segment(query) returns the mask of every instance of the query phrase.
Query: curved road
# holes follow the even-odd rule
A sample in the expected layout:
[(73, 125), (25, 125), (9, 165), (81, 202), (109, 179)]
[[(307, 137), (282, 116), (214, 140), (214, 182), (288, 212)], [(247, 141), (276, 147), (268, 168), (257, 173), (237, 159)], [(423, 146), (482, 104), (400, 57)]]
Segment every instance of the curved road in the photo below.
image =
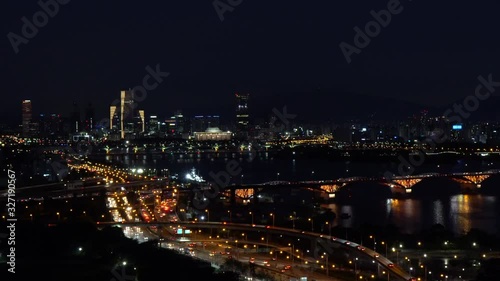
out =
[(221, 222), (152, 222), (148, 223), (144, 222), (97, 222), (98, 225), (124, 225), (145, 226), (164, 225), (195, 226), (201, 228), (225, 228), (235, 230), (251, 231), (262, 230), (266, 230), (272, 233), (307, 238), (323, 239), (330, 242), (337, 243), (346, 247), (351, 247), (353, 250), (365, 255), (375, 260), (388, 271), (394, 275), (406, 280), (412, 280), (412, 276), (401, 268), (385, 257), (378, 253), (370, 249), (360, 246), (354, 242), (327, 235), (311, 232), (271, 226), (250, 224), (244, 224)]

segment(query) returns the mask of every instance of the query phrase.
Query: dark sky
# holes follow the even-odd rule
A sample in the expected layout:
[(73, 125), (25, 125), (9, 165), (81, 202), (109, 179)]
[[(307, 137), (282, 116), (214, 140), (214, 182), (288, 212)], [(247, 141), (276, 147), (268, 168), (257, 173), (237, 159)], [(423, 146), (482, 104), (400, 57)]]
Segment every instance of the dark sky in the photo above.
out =
[(211, 1), (115, 1), (73, 0), (59, 9), (28, 43), (19, 45), (19, 51), (16, 55), (6, 35), (11, 31), (21, 36), (22, 16), (32, 20), (34, 14), (41, 9), (36, 1), (5, 0), (2, 9), (1, 71), (3, 97), (2, 112), (20, 113), (20, 99), (32, 99), (35, 112), (54, 112), (67, 113), (73, 101), (83, 104), (92, 102), (100, 114), (107, 112), (107, 106), (117, 98), (120, 90), (142, 84), (146, 66), (160, 64), (160, 70), (172, 73), (154, 90), (150, 91), (140, 106), (147, 110), (147, 114), (170, 115), (173, 110), (178, 109), (218, 113), (231, 105), (234, 92), (249, 92), (257, 99), (264, 100), (271, 95), (278, 94), (282, 96), (303, 94), (307, 106), (307, 93), (319, 88), (329, 91), (325, 101), (335, 101), (346, 91), (384, 97), (392, 97), (424, 104), (448, 104), (473, 93), (477, 76), (492, 73), (495, 80), (500, 80), (500, 42), (498, 16), (500, 5), (497, 1), (401, 1), (402, 12), (392, 16), (391, 20), (359, 55), (353, 54), (351, 64), (347, 63), (339, 47), (340, 42), (353, 43), (355, 25), (363, 28), (372, 18), (369, 11), (386, 9), (388, 1), (244, 1), (231, 12), (224, 13), (224, 21), (220, 20)]

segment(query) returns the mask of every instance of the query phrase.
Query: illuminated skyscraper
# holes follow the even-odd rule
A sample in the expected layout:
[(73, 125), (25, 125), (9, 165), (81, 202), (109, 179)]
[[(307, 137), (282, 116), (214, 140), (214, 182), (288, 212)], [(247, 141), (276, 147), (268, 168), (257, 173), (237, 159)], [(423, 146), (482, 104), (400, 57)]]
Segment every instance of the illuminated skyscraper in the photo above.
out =
[(145, 111), (143, 110), (139, 110), (139, 115), (141, 124), (142, 128), (141, 126), (141, 131), (139, 132), (144, 133), (145, 131)]
[(160, 123), (158, 119), (158, 116), (154, 115), (153, 115), (149, 117), (149, 121), (148, 128), (149, 133), (157, 133), (160, 129)]
[(84, 128), (87, 132), (91, 132), (94, 128), (95, 111), (91, 103), (89, 103), (87, 109), (86, 107), (85, 113)]
[(116, 120), (118, 120), (117, 115), (117, 106), (113, 105), (111, 105), (110, 108), (110, 115), (109, 119), (110, 128), (109, 126), (110, 131), (111, 131), (116, 128), (117, 125)]
[(75, 102), (73, 102), (73, 110), (71, 114), (70, 120), (71, 124), (71, 132), (73, 133), (77, 133), (81, 131), (82, 130), (81, 125), (81, 116), (80, 109), (77, 103)]
[(249, 94), (241, 94), (237, 93), (235, 94), (237, 103), (236, 104), (236, 109), (237, 133), (241, 136), (248, 136), (249, 122), (249, 117), (248, 104)]
[(126, 133), (132, 133), (134, 128), (134, 111), (135, 105), (133, 93), (131, 90), (121, 90), (120, 107), (120, 130), (121, 138), (124, 139)]
[(184, 133), (185, 125), (185, 119), (183, 114), (181, 110), (177, 110), (174, 115), (176, 122), (176, 133), (180, 134)]
[(32, 105), (31, 100), (23, 100), (22, 103), (22, 129), (23, 137), (29, 137), (30, 135), (30, 128), (32, 120)]

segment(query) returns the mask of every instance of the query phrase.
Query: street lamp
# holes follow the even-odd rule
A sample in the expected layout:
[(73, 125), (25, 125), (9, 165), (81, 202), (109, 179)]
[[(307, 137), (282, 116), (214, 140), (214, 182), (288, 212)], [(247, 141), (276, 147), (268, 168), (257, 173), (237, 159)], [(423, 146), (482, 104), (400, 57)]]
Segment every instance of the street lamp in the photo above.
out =
[(331, 228), (328, 221), (325, 222), (325, 223), (328, 228), (329, 232), (329, 236), (331, 236)]
[(392, 249), (393, 250), (391, 251), (396, 253), (396, 264), (399, 264), (399, 252), (400, 250), (393, 247)]
[(272, 218), (273, 224), (273, 228), (275, 225), (275, 217), (273, 213), (270, 213), (270, 215)]
[(372, 244), (374, 245), (373, 248), (376, 253), (376, 240), (375, 236), (371, 235), (370, 234), (370, 239), (373, 239), (374, 243)]
[(424, 270), (424, 281), (427, 281), (427, 266), (423, 264), (421, 264), (420, 267), (421, 268)]
[(226, 211), (229, 213), (229, 222), (232, 222), (232, 214), (230, 210)]
[(60, 213), (59, 212), (55, 213), (57, 214), (58, 220), (60, 220)]
[(254, 223), (254, 216), (252, 212), (250, 210), (249, 214), (251, 215), (251, 222), (253, 226)]
[(385, 257), (387, 257), (388, 256), (388, 252), (387, 243), (386, 244), (383, 240), (381, 243), (383, 245), (385, 245)]
[(328, 254), (325, 253), (326, 265), (326, 274), (328, 278), (329, 275), (329, 263), (328, 258), (329, 258)]
[(357, 279), (357, 264), (358, 258), (356, 257), (354, 261), (354, 271), (355, 279)]
[(280, 173), (279, 172), (275, 175), (277, 175), (276, 178), (277, 182), (278, 181)]
[(308, 218), (308, 222), (309, 220), (311, 223), (311, 231), (314, 232), (314, 228), (313, 219), (312, 218)]
[(210, 213), (208, 209), (205, 210), (205, 211), (207, 214), (207, 222), (210, 222), (209, 215)]

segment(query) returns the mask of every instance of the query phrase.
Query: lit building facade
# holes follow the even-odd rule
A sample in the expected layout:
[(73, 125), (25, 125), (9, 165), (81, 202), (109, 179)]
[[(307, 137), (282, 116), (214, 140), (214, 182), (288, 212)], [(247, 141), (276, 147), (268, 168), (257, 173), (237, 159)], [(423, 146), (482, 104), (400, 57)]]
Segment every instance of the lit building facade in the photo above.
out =
[(95, 124), (95, 110), (91, 103), (89, 103), (85, 111), (84, 128), (87, 132), (90, 132), (94, 130)]
[(122, 90), (120, 97), (120, 136), (123, 140), (126, 134), (133, 133), (134, 131), (134, 109), (136, 105), (134, 100), (134, 96), (132, 90)]
[(117, 106), (115, 105), (111, 105), (110, 108), (109, 122), (110, 128), (109, 126), (110, 131), (116, 130), (118, 127), (119, 118), (118, 117)]
[(32, 104), (31, 100), (23, 100), (22, 103), (22, 131), (23, 137), (29, 137), (30, 135), (30, 130), (32, 119)]
[(248, 105), (249, 95), (247, 94), (242, 94), (236, 93), (236, 102), (237, 100), (236, 108), (236, 112), (237, 128), (239, 132), (248, 132), (249, 120), (249, 116)]
[(140, 129), (140, 132), (143, 133), (145, 132), (145, 111), (143, 110), (139, 110), (140, 124), (141, 122), (140, 127), (141, 125)]
[(232, 136), (232, 132), (224, 132), (219, 129), (220, 128), (213, 127), (209, 127), (206, 131), (202, 132), (194, 132), (194, 136), (195, 140), (200, 141), (217, 141), (230, 140)]

